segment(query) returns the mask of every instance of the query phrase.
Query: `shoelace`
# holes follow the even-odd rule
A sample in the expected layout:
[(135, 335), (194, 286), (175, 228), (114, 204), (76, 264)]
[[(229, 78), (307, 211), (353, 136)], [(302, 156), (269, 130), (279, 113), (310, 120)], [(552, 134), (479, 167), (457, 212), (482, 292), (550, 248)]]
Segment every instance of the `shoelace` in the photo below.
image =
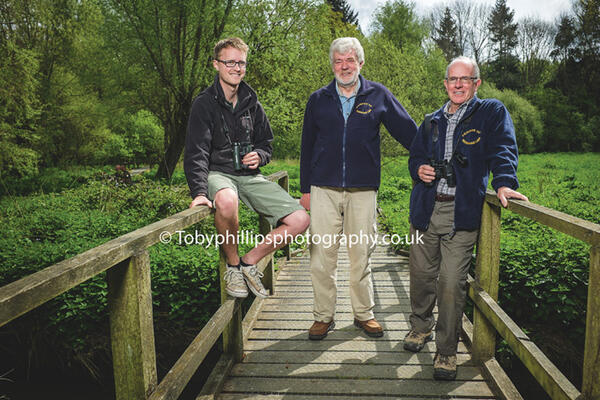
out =
[(249, 269), (249, 274), (254, 277), (262, 278), (264, 275), (263, 273), (258, 271), (255, 267)]
[(224, 280), (227, 282), (231, 281), (235, 284), (239, 284), (243, 283), (243, 278), (241, 272), (236, 271), (233, 269), (229, 269), (225, 272), (224, 276)]

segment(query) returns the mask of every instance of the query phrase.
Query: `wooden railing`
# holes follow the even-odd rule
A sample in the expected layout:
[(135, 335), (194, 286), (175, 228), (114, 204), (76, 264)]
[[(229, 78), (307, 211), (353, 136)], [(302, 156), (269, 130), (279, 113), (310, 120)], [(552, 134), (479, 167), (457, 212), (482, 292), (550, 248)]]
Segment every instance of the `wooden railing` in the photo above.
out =
[[(148, 248), (160, 241), (160, 235), (173, 234), (190, 226), (211, 215), (211, 210), (204, 206), (189, 209), (132, 232), (0, 288), (0, 327), (102, 272), (107, 271), (108, 291), (108, 304), (115, 387), (117, 400), (158, 399), (177, 399), (215, 342), (223, 334), (223, 350), (234, 362), (242, 359), (242, 313), (240, 307), (241, 300), (235, 300), (227, 296), (224, 290), (223, 277), (226, 266), (222, 252), (220, 259), (220, 275), (222, 304), (159, 384), (157, 378), (150, 276), (150, 264)], [(257, 268), (265, 274), (263, 281), (267, 289), (273, 290), (273, 256), (262, 259)], [(287, 192), (288, 188), (288, 176), (286, 171), (280, 171), (267, 177), (270, 181), (277, 181)], [(272, 228), (261, 216), (260, 233), (266, 235)], [(289, 258), (289, 247), (286, 251)]]
[[(589, 279), (582, 389), (581, 393), (553, 364), (497, 304), (499, 283), (500, 251), (500, 224), (501, 206), (494, 192), (488, 191), (484, 202), (477, 254), (476, 269), (476, 280), (469, 276), (469, 295), (475, 304), (473, 320), (473, 339), (472, 348), (473, 356), (491, 376), (496, 365), (494, 358), (497, 332), (504, 338), (511, 348), (552, 399), (600, 399), (600, 225), (596, 224), (541, 206), (523, 201), (509, 200), (509, 210), (590, 244)], [(518, 397), (518, 394), (504, 393), (507, 398)]]

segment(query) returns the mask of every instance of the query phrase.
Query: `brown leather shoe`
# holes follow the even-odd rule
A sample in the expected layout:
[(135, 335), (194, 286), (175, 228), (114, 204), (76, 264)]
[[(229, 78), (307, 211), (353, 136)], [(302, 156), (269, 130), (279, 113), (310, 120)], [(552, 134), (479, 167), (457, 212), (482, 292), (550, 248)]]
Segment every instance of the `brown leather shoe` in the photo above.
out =
[(335, 325), (334, 321), (327, 323), (325, 322), (315, 321), (309, 330), (309, 339), (314, 340), (321, 340), (327, 336), (328, 332), (333, 331)]
[(355, 318), (354, 323), (355, 326), (362, 329), (368, 336), (373, 337), (379, 337), (383, 336), (383, 329), (381, 325), (377, 322), (375, 318), (365, 321), (360, 321)]

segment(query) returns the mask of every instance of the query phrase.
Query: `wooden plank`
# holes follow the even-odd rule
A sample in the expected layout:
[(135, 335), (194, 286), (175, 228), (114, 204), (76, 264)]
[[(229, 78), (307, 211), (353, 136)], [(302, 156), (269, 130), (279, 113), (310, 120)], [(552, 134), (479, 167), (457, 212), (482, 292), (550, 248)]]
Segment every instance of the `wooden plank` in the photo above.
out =
[(548, 394), (554, 399), (577, 399), (581, 394), (570, 382), (529, 338), (514, 322), (496, 302), (484, 291), (478, 285), (470, 276), (468, 280), (469, 286), (468, 293), (478, 308), (507, 342), (511, 348)]
[[(293, 306), (300, 305), (305, 306), (307, 305), (312, 306), (314, 302), (313, 298), (300, 298), (296, 297), (276, 298), (272, 297), (265, 299), (265, 305), (272, 306), (284, 305), (287, 306)], [(409, 305), (409, 297), (404, 297), (401, 299), (390, 297), (376, 299), (375, 302), (378, 306), (401, 305)], [(342, 298), (338, 298), (336, 302), (337, 307), (342, 306), (350, 306), (351, 302), (349, 297)]]
[[(259, 394), (237, 393), (225, 393), (218, 396), (219, 400), (300, 400), (307, 400), (307, 396), (303, 394), (299, 395), (286, 393), (276, 394)], [(340, 400), (340, 396), (323, 394), (310, 394), (310, 400)], [(405, 396), (400, 397), (403, 400), (415, 400), (434, 399), (439, 400), (440, 396), (433, 395), (435, 396), (421, 396), (417, 397)], [(390, 399), (390, 397), (375, 396), (363, 395), (365, 394), (359, 396), (361, 400), (375, 400)], [(460, 397), (461, 400), (479, 400), (482, 398)]]
[[(479, 241), (477, 245), (476, 279), (480, 286), (496, 301), (498, 297), (499, 280), (500, 246), (500, 226), (501, 208), (484, 201), (482, 212), (482, 217), (479, 235)], [(472, 350), (474, 358), (482, 363), (495, 356), (496, 340), (496, 332), (494, 328), (477, 308), (474, 308), (473, 314), (473, 343)]]
[[(327, 350), (323, 351), (269, 350), (259, 350), (255, 351), (246, 351), (243, 363), (271, 363), (275, 361), (282, 364), (306, 364), (310, 363), (331, 364), (347, 364), (350, 369), (353, 364), (387, 365), (432, 365), (435, 353), (433, 352), (423, 352), (415, 353), (403, 351), (361, 351), (355, 352)], [(465, 353), (459, 353), (457, 356), (457, 365), (474, 366), (470, 355)]]
[[(324, 378), (346, 379), (350, 378), (359, 379), (406, 379), (427, 380), (433, 377), (433, 365), (376, 365), (350, 364), (346, 363), (340, 364), (323, 364), (311, 363), (306, 365), (300, 364), (284, 364), (276, 363), (255, 364), (241, 363), (235, 365), (230, 373), (231, 377), (280, 377)], [(482, 381), (483, 377), (477, 367), (460, 366), (457, 370), (457, 381)]]
[(370, 395), (377, 394), (389, 396), (409, 396), (428, 395), (447, 396), (467, 396), (481, 398), (494, 398), (493, 394), (484, 381), (458, 381), (448, 382), (428, 380), (418, 385), (412, 380), (397, 379), (393, 380), (379, 379), (342, 379), (338, 380), (310, 378), (241, 377), (228, 379), (223, 388), (223, 392), (264, 393), (313, 394), (331, 394), (350, 396)]
[[(313, 291), (298, 291), (282, 290), (278, 291), (277, 295), (268, 298), (275, 300), (294, 299), (302, 299), (313, 300)], [(398, 299), (398, 302), (408, 301), (409, 297), (409, 293), (398, 293), (391, 291), (387, 291), (385, 292), (379, 292), (375, 293), (375, 303), (379, 302), (379, 299)], [(350, 300), (349, 292), (347, 293), (338, 293), (337, 300), (336, 299), (337, 304), (341, 304), (344, 302), (349, 302)]]
[(207, 379), (196, 399), (197, 400), (214, 400), (221, 391), (225, 381), (234, 364), (233, 357), (229, 354), (223, 353)]
[[(405, 336), (410, 331), (410, 327), (407, 323), (404, 330), (385, 330), (383, 336), (379, 338), (372, 338), (367, 336), (362, 330), (355, 327), (349, 327), (345, 329), (336, 329), (321, 340), (328, 341), (351, 340), (399, 341), (403, 341)], [(271, 330), (267, 329), (263, 330), (255, 329), (250, 334), (248, 339), (253, 340), (306, 340), (308, 329), (296, 330)]]
[(586, 399), (596, 399), (600, 398), (600, 295), (600, 246), (592, 246), (590, 249), (590, 265), (587, 306), (586, 323), (586, 331), (583, 370), (583, 380), (582, 391)]
[[(315, 318), (314, 317), (312, 311), (301, 312), (266, 312), (262, 311), (259, 316), (259, 320), (270, 321), (274, 320), (285, 321), (309, 321), (311, 325)], [(410, 313), (398, 313), (394, 312), (390, 313), (382, 312), (375, 313), (375, 317), (379, 322), (392, 321), (407, 321)], [(353, 314), (349, 312), (342, 313), (337, 311), (335, 318), (336, 323), (343, 321), (353, 321)]]
[(158, 242), (161, 234), (167, 238), (210, 215), (211, 211), (208, 207), (202, 206), (186, 210), (117, 238), (78, 255), (53, 265), (0, 288), (0, 327), (21, 315), (89, 279), (146, 248)]
[[(512, 382), (503, 369), (494, 357), (493, 357), (483, 363), (479, 363), (485, 377), (491, 387), (493, 392), (500, 398), (506, 400), (523, 400), (522, 397)], [(472, 345), (473, 331), (473, 326), (468, 318), (463, 313), (462, 332), (462, 336), (468, 348)]]
[[(257, 320), (254, 325), (254, 330), (307, 330), (313, 322), (311, 321), (290, 321), (268, 320)], [(386, 330), (405, 330), (410, 329), (410, 326), (407, 319), (400, 321), (380, 321)], [(344, 321), (336, 320), (336, 325), (335, 330), (359, 330), (354, 326), (352, 318)]]
[(166, 399), (173, 400), (178, 399), (183, 390), (206, 356), (240, 306), (240, 300), (229, 299), (223, 304), (219, 308), (173, 366), (160, 383), (155, 391), (147, 399), (152, 400)]
[[(519, 200), (509, 199), (507, 208), (511, 211), (576, 238), (594, 246), (600, 245), (600, 225), (542, 206), (532, 203)], [(486, 194), (486, 201), (497, 206), (501, 206), (499, 201), (493, 191), (488, 190)]]
[(145, 399), (157, 386), (157, 377), (150, 278), (150, 263), (148, 251), (143, 252), (124, 261), (107, 272), (108, 293), (108, 304), (114, 377), (116, 396), (116, 400), (126, 400)]
[[(273, 305), (265, 304), (262, 311), (272, 311), (283, 312), (287, 311), (292, 312), (313, 312), (313, 305), (284, 305), (286, 304), (278, 305)], [(411, 313), (411, 308), (409, 304), (385, 305), (380, 305), (376, 304), (373, 309), (374, 313), (382, 312)], [(336, 308), (336, 312), (351, 312), (352, 310), (350, 305), (338, 305)]]
[[(351, 340), (330, 340), (312, 341), (308, 340), (308, 334), (306, 331), (303, 336), (298, 335), (298, 340), (249, 340), (246, 345), (245, 350), (269, 350), (273, 351), (277, 350), (290, 351), (323, 351), (328, 350), (356, 352), (367, 351), (393, 351), (397, 353), (402, 352), (402, 341), (378, 340), (380, 339), (365, 340), (362, 337)], [(436, 349), (434, 342), (428, 342), (421, 352), (428, 352), (435, 353)], [(462, 342), (458, 342), (458, 353), (468, 353), (468, 350)]]

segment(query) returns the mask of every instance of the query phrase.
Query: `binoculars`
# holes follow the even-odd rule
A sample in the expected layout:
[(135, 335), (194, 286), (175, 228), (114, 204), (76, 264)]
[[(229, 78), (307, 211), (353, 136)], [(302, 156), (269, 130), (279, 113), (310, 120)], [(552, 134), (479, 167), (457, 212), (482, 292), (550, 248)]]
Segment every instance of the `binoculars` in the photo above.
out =
[(245, 155), (253, 150), (251, 142), (233, 142), (232, 145), (232, 150), (234, 169), (238, 171), (249, 168), (248, 165), (243, 164), (242, 160)]
[(430, 159), (430, 164), (434, 169), (435, 173), (435, 177), (434, 181), (425, 184), (425, 186), (429, 187), (433, 186), (434, 182), (445, 177), (448, 187), (456, 187), (456, 178), (454, 169), (451, 163), (452, 159), (456, 160), (457, 164), (461, 167), (465, 167), (467, 164), (467, 158), (463, 154), (459, 153), (455, 153), (450, 161), (446, 160), (438, 160)]

